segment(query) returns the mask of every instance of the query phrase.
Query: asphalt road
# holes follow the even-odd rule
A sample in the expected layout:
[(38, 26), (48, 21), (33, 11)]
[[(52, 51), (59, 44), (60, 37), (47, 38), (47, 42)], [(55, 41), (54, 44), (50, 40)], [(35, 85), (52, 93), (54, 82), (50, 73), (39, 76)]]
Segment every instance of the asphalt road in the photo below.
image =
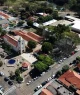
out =
[[(51, 68), (51, 70), (45, 73), (43, 76), (38, 78), (37, 80), (33, 82), (29, 85), (27, 86), (25, 83), (24, 92), (25, 93), (26, 92), (28, 94), (24, 94), (25, 95), (33, 95), (34, 91), (35, 88), (37, 88), (35, 87), (39, 85), (46, 80), (53, 74), (55, 74), (58, 70), (62, 70), (61, 69), (64, 65), (68, 64), (74, 60), (74, 58), (75, 60), (77, 56), (80, 56), (80, 51), (79, 51), (72, 56), (62, 62), (61, 64), (57, 64)], [(25, 91), (25, 90), (26, 90), (26, 91)]]

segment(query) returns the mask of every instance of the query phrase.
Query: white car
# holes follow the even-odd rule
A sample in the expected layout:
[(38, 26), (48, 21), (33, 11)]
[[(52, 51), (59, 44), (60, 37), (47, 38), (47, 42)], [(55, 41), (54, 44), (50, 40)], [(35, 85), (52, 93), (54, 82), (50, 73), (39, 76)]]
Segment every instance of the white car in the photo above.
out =
[(45, 73), (46, 72), (42, 72), (41, 76), (43, 76)]
[(46, 80), (49, 82), (52, 78), (50, 77)]
[(0, 75), (0, 76), (4, 76), (4, 74), (1, 70)]
[(39, 90), (42, 86), (43, 85), (38, 85), (37, 87)]
[(51, 77), (52, 78), (56, 77), (55, 76), (54, 73)]
[(26, 83), (28, 85), (31, 83)]
[(66, 58), (67, 57), (62, 58), (65, 60)]

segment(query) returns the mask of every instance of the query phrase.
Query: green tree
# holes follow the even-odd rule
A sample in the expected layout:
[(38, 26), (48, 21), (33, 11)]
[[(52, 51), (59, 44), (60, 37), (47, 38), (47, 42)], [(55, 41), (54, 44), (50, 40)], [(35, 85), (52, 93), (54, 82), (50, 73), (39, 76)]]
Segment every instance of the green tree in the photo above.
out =
[(4, 62), (0, 61), (0, 67), (4, 64), (2, 63)]
[(47, 42), (44, 42), (42, 45), (42, 51), (45, 53), (47, 53), (53, 49), (51, 48), (53, 48), (51, 43)]
[(16, 79), (16, 81), (20, 82), (24, 80), (23, 79), (21, 76), (17, 76)]
[(22, 26), (24, 22), (25, 21), (22, 21), (18, 22), (17, 26)]
[(29, 20), (27, 20), (27, 25), (29, 26), (33, 26), (33, 21)]
[(54, 10), (52, 14), (54, 19), (57, 19), (58, 17), (58, 11), (56, 10)]
[(30, 40), (29, 42), (28, 40), (28, 47), (31, 49), (35, 48), (37, 43), (34, 41)]
[(54, 62), (51, 57), (47, 56), (45, 56), (43, 62), (47, 65), (49, 66), (53, 64)]
[(63, 73), (69, 70), (69, 66), (68, 65), (64, 65), (62, 68), (62, 71)]
[(60, 77), (62, 75), (62, 71), (60, 70), (56, 72), (56, 77)]
[(39, 72), (43, 72), (43, 71), (47, 70), (48, 66), (42, 62), (41, 61), (37, 61), (39, 62), (35, 63), (34, 68), (36, 68)]
[(15, 74), (16, 76), (20, 76), (20, 70), (18, 69), (16, 69)]

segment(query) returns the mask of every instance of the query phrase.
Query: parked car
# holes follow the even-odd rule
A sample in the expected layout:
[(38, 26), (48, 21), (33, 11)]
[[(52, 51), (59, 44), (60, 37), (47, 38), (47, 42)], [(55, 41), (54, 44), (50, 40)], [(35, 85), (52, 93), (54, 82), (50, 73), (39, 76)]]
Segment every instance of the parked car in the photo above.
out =
[(9, 81), (10, 80), (9, 77), (5, 77), (4, 80), (5, 81)]
[(8, 81), (9, 86), (10, 85), (13, 85), (13, 82), (12, 81)]
[(51, 77), (52, 79), (55, 78), (55, 74), (54, 73)]
[(1, 70), (0, 75), (0, 76), (4, 76), (4, 74)]
[(47, 84), (49, 82), (45, 81), (41, 84), (43, 86)]
[(31, 83), (27, 82), (26, 85), (29, 85)]
[(39, 90), (41, 87), (42, 89), (42, 85), (41, 84), (37, 86), (34, 90), (35, 92)]
[(47, 80), (48, 83), (52, 78), (50, 76)]

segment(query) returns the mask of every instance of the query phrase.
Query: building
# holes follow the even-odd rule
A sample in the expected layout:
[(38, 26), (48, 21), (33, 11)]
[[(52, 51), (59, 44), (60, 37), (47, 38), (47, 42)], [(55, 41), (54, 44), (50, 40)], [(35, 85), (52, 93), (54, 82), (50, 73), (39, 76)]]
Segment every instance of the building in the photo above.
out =
[(75, 95), (71, 92), (69, 92), (71, 91), (64, 86), (58, 81), (56, 80), (54, 80), (44, 88), (40, 94), (41, 95)]
[(43, 23), (43, 26), (47, 26), (52, 24), (58, 21), (54, 19), (51, 20)]
[(80, 95), (80, 76), (77, 72), (69, 70), (68, 71), (59, 77), (59, 81), (63, 84), (70, 89), (70, 87), (72, 91), (73, 89), (73, 91), (76, 95)]
[(22, 69), (24, 70), (28, 70), (29, 68), (29, 63), (23, 62), (22, 65)]
[(38, 43), (43, 40), (43, 37), (40, 36), (32, 32), (27, 32), (29, 33), (25, 32), (27, 31), (17, 30), (12, 31), (17, 35), (21, 36), (27, 43), (28, 41), (32, 40)]
[(80, 31), (80, 19), (70, 16), (65, 16), (65, 19), (73, 23), (69, 26), (73, 29), (72, 30), (79, 33)]
[(7, 34), (3, 37), (3, 38), (5, 42), (11, 46), (12, 48), (13, 49), (17, 52), (21, 52), (19, 53), (25, 52), (25, 42), (23, 38), (19, 36), (19, 39), (18, 40), (12, 36), (11, 36)]
[(25, 32), (21, 30), (13, 30), (13, 33), (16, 35), (11, 35), (7, 34), (3, 37), (4, 41), (8, 44), (11, 45), (12, 48), (16, 51), (21, 53), (21, 55), (24, 51), (25, 52), (28, 41), (32, 40), (38, 43), (40, 43), (41, 42), (43, 38), (40, 36), (32, 32), (28, 32), (28, 34), (25, 30)]

